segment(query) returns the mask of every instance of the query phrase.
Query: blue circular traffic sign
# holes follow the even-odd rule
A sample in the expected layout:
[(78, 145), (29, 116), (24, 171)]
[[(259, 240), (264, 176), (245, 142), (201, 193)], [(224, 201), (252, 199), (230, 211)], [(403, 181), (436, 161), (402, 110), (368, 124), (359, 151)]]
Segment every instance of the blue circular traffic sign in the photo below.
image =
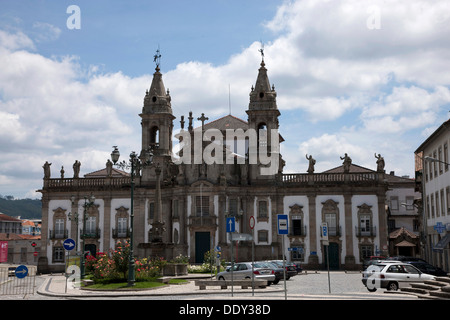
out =
[(19, 265), (15, 270), (15, 276), (20, 279), (25, 278), (28, 274), (28, 268), (24, 265)]
[(64, 239), (63, 245), (64, 249), (69, 251), (75, 248), (75, 241), (73, 239), (69, 238), (65, 240)]

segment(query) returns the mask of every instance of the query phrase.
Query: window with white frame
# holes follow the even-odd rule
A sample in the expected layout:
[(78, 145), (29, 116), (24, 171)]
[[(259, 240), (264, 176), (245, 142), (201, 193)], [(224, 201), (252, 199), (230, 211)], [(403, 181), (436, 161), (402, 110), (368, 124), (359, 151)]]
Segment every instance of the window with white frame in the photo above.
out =
[(64, 219), (59, 218), (55, 220), (55, 238), (64, 238)]
[(127, 235), (128, 219), (124, 217), (119, 217), (118, 220), (118, 224), (117, 228), (118, 230), (117, 232), (119, 237), (124, 237)]

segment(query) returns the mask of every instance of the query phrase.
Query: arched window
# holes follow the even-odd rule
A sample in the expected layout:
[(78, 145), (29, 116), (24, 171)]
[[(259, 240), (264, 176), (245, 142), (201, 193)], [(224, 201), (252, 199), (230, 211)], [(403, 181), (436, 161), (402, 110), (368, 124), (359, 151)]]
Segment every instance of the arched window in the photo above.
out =
[(153, 126), (150, 130), (150, 145), (155, 146), (159, 146), (160, 141), (159, 140), (159, 128), (157, 126)]

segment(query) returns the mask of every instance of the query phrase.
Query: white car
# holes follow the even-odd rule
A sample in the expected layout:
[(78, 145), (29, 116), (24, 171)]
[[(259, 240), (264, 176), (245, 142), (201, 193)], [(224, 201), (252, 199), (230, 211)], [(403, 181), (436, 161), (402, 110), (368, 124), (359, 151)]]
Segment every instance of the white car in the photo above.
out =
[[(233, 273), (230, 268), (225, 271), (218, 273), (216, 278), (219, 280), (231, 280), (232, 273), (234, 280), (248, 279), (252, 278), (252, 262), (242, 262), (240, 263), (235, 263), (233, 267)], [(269, 285), (275, 280), (275, 274), (273, 269), (269, 268), (262, 264), (255, 262), (253, 269), (254, 279), (263, 280), (267, 280)]]
[(409, 286), (409, 284), (416, 282), (423, 282), (427, 280), (434, 280), (435, 276), (424, 273), (410, 264), (399, 262), (386, 261), (371, 265), (362, 273), (362, 281), (369, 291), (373, 292), (380, 288), (385, 288), (388, 290), (397, 290), (402, 287)]

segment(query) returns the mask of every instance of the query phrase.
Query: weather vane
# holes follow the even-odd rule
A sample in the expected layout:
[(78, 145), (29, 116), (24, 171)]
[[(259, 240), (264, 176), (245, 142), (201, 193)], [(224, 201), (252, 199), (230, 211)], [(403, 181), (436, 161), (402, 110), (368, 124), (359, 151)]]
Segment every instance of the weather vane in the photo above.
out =
[(264, 43), (261, 42), (261, 49), (257, 50), (261, 53), (262, 60), (264, 61)]
[(156, 64), (156, 68), (159, 68), (160, 64), (161, 55), (160, 53), (160, 49), (158, 48), (155, 55), (154, 56), (154, 61)]

